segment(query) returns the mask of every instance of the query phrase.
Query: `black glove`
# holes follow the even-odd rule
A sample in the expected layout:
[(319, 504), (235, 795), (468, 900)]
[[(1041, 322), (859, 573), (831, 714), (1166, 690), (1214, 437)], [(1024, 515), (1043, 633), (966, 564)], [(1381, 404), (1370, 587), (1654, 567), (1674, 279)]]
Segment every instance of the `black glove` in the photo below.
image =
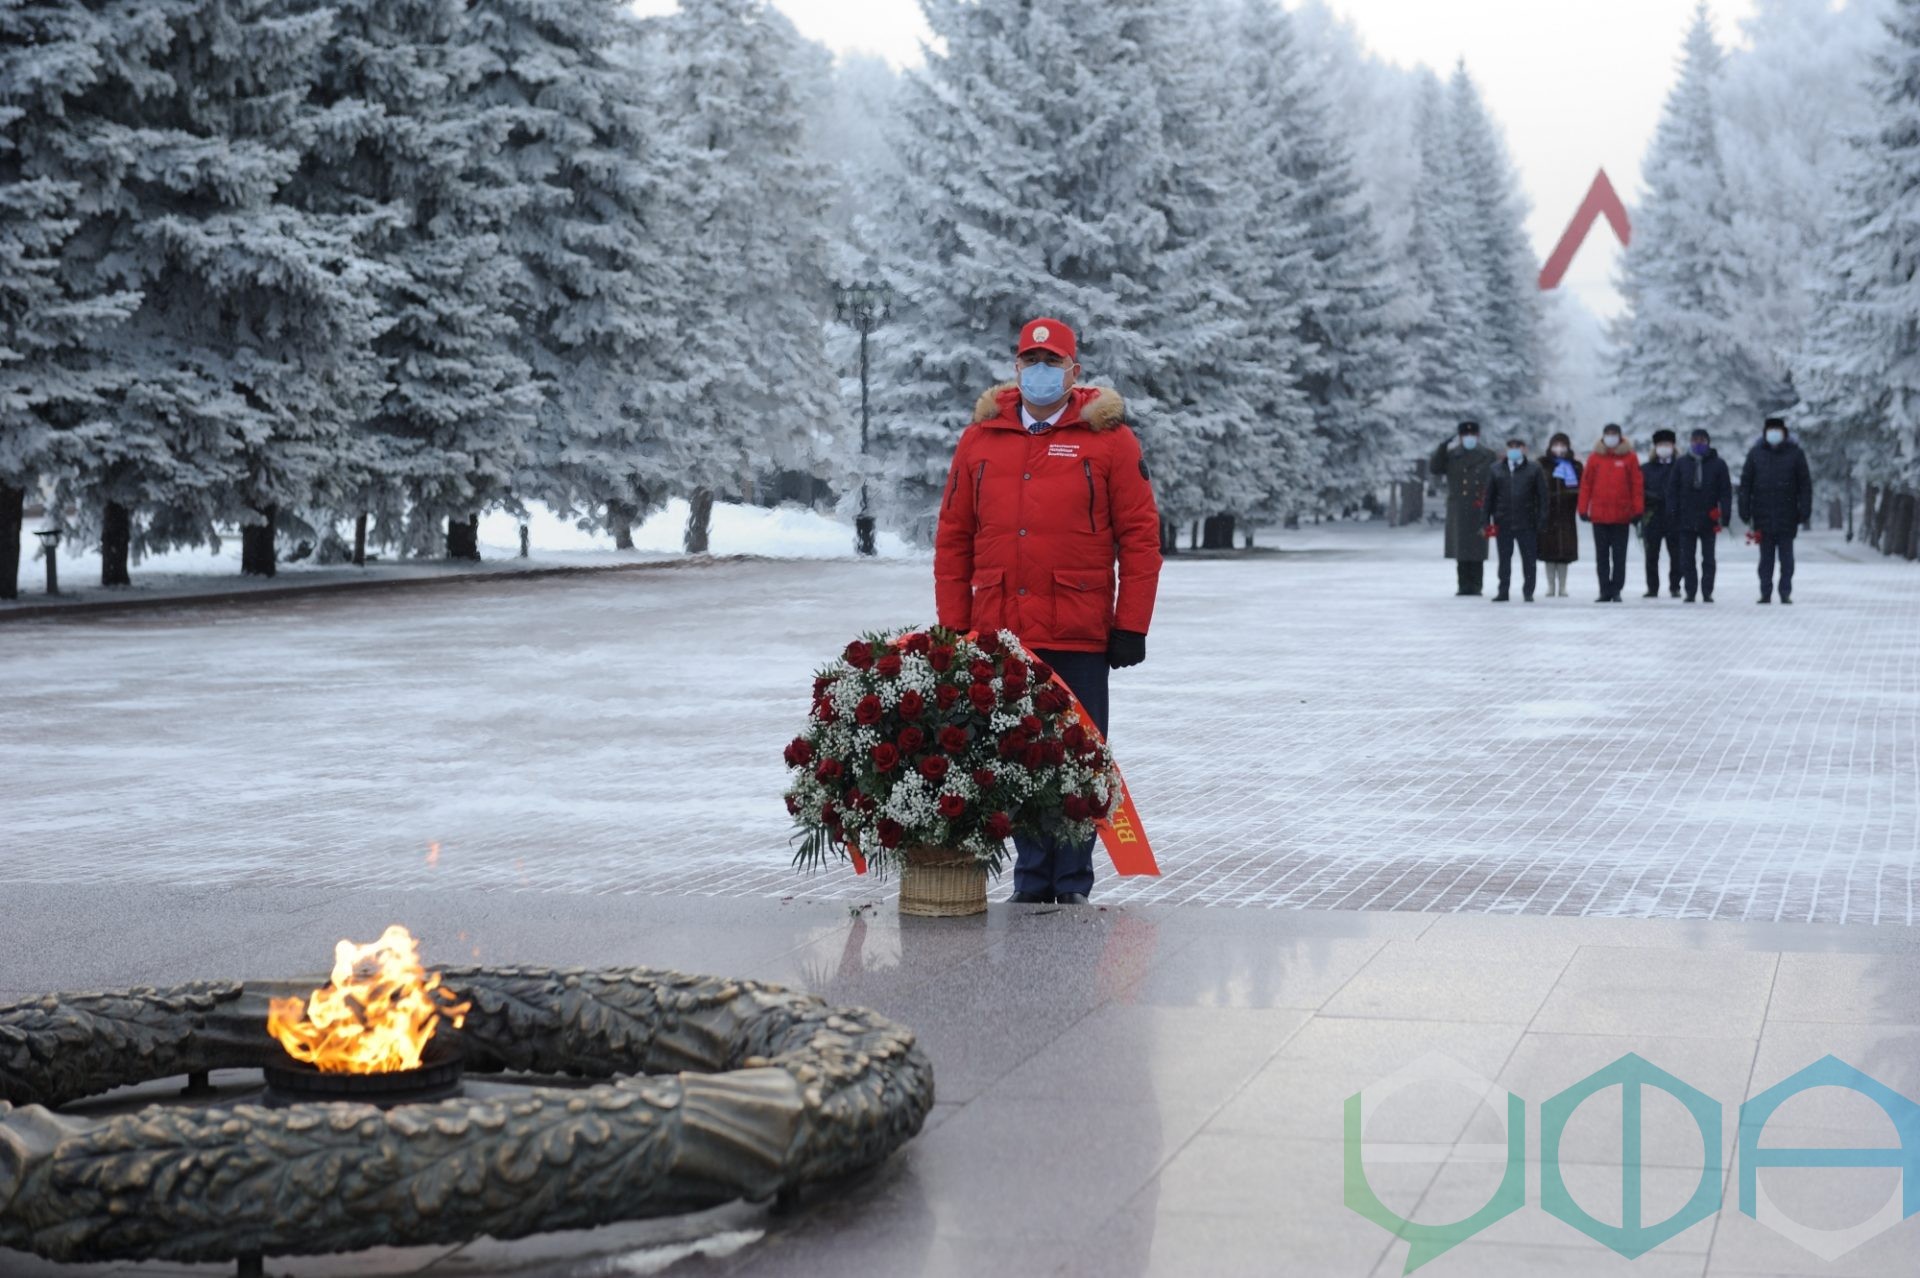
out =
[(1107, 657), (1111, 668), (1131, 667), (1143, 663), (1146, 657), (1146, 634), (1122, 630), (1115, 630), (1110, 633)]

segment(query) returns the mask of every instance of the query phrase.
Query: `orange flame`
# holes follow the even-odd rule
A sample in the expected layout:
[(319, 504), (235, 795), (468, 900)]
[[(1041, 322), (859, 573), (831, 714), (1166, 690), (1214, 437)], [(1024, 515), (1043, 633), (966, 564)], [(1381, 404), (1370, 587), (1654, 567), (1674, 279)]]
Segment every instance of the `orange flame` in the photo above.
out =
[(343, 939), (338, 943), (330, 983), (304, 1002), (297, 997), (271, 1000), (268, 1029), (292, 1057), (328, 1073), (372, 1074), (416, 1069), (442, 1017), (458, 1029), (471, 1006), (441, 987), (441, 974), (424, 971), (416, 940), (404, 926), (395, 923), (374, 943), (362, 946)]

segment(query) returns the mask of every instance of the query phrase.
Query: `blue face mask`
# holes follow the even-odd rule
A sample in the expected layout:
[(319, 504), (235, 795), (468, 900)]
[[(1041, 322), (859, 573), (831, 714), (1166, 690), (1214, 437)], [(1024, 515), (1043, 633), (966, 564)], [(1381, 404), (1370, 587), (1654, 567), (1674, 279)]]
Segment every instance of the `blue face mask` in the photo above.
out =
[(1768, 444), (1777, 446), (1783, 443), (1785, 439), (1785, 432), (1776, 429), (1765, 432), (1765, 437)]
[(1064, 397), (1066, 390), (1066, 368), (1043, 364), (1035, 364), (1021, 371), (1019, 379), (1021, 393), (1030, 404), (1051, 405)]
[(1525, 455), (1523, 451), (1518, 449), (1509, 449), (1507, 452), (1507, 459), (1512, 463), (1516, 465), (1520, 463), (1525, 459)]
[(1466, 435), (1461, 438), (1461, 448), (1468, 450), (1472, 450), (1477, 449), (1479, 442), (1478, 436), (1473, 435)]
[(1703, 442), (1696, 442), (1692, 444), (1691, 449), (1693, 455), (1700, 458), (1705, 458), (1708, 454), (1710, 450), (1710, 445)]

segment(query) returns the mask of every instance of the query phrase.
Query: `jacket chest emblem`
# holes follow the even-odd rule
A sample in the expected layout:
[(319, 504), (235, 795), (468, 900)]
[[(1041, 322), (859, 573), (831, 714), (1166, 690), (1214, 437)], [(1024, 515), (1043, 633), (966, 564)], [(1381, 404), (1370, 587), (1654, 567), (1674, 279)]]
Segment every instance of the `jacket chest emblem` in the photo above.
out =
[(1081, 445), (1072, 443), (1053, 443), (1048, 446), (1047, 456), (1054, 458), (1079, 458), (1081, 450)]

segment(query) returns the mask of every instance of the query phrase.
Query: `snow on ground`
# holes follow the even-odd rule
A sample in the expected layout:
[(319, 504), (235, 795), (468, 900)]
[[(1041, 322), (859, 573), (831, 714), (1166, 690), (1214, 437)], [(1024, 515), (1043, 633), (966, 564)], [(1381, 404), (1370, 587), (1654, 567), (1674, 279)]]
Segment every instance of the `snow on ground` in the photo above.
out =
[[(1914, 923), (1920, 816), (1920, 572), (1823, 535), (1803, 539), (1796, 607), (1756, 608), (1750, 549), (1726, 546), (1718, 605), (1662, 600), (1595, 606), (1590, 561), (1576, 567), (1573, 599), (1503, 605), (1455, 598), (1436, 532), (1349, 525), (1262, 537), (1290, 553), (1170, 562), (1146, 666), (1115, 675), (1114, 739), (1166, 875), (1122, 883), (1103, 868), (1097, 901)], [(718, 563), (669, 572), (473, 583), (426, 592), (309, 596), (236, 611), (139, 613), (0, 626), (0, 881), (146, 881), (195, 884), (444, 886), (884, 899), (891, 884), (791, 871), (780, 750), (804, 718), (810, 673), (860, 629), (930, 620), (931, 587), (924, 561)]]
[[(495, 568), (586, 566), (683, 557), (683, 537), (689, 509), (685, 499), (673, 499), (634, 530), (635, 548), (629, 552), (617, 551), (609, 534), (580, 529), (577, 520), (564, 518), (536, 502), (529, 508), (530, 560), (518, 560), (520, 518), (499, 510), (481, 518), (482, 559)], [(779, 559), (826, 559), (855, 557), (855, 532), (850, 522), (791, 504), (773, 508), (717, 503), (712, 512), (709, 554), (718, 557), (746, 556)], [(132, 566), (133, 593), (192, 594), (214, 584), (221, 590), (243, 590), (263, 583), (240, 576), (241, 544), (237, 530), (224, 537), (218, 550), (207, 547), (179, 549), (148, 556)], [(309, 560), (280, 564), (278, 581), (309, 583), (468, 571), (470, 567), (443, 560), (393, 559), (391, 550), (373, 549), (377, 558), (364, 569), (318, 565)], [(57, 566), (63, 594), (99, 598), (100, 557), (96, 546), (62, 545)], [(29, 537), (21, 568), (22, 605), (43, 603), (44, 564), (38, 546)], [(925, 558), (925, 554), (894, 533), (880, 530), (875, 543), (880, 558)], [(281, 555), (293, 553), (295, 539), (281, 538)]]

